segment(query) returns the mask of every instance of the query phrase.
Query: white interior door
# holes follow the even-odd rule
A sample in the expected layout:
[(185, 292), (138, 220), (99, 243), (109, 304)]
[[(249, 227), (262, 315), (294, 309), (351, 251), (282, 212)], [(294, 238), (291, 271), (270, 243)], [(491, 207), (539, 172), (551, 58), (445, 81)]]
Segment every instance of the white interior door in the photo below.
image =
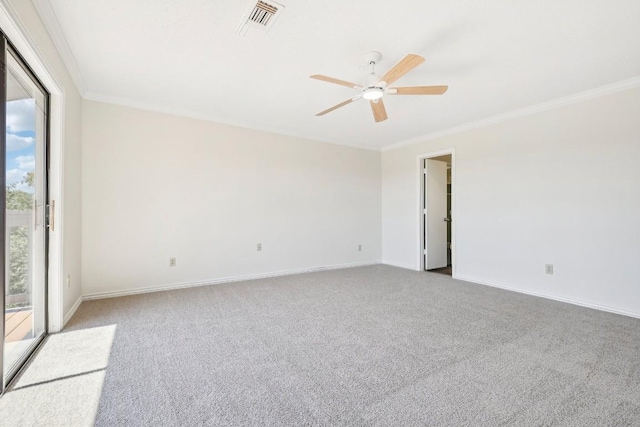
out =
[(448, 215), (447, 208), (447, 163), (443, 161), (425, 159), (425, 181), (424, 186), (425, 192), (424, 196), (425, 204), (425, 270), (447, 267), (447, 219)]

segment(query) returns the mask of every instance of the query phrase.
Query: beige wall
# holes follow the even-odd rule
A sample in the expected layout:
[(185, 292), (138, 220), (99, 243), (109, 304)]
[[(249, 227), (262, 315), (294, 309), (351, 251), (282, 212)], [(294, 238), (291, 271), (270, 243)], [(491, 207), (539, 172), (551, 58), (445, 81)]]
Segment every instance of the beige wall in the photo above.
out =
[[(85, 295), (157, 287), (327, 266), (379, 261), (381, 254), (380, 152), (322, 143), (197, 120), (84, 100), (83, 135), (83, 286)], [(169, 267), (169, 257), (177, 257), (177, 267)], [(261, 243), (264, 250), (256, 252), (256, 244)]]
[[(640, 222), (636, 221), (640, 208), (640, 89), (632, 89), (462, 133), (378, 153), (82, 100), (30, 0), (0, 0), (12, 8), (63, 91), (63, 194), (64, 198), (63, 277), (71, 276), (71, 288), (64, 287), (64, 310), (66, 314), (82, 294), (111, 292), (327, 266), (379, 261), (416, 269), (418, 264), (418, 155), (446, 148), (456, 149), (456, 274), (465, 279), (639, 315), (636, 301), (640, 300)], [(544, 275), (546, 263), (554, 264), (555, 275)], [(178, 258), (178, 267), (168, 268), (168, 257)], [(255, 252), (256, 243), (263, 243), (263, 252)]]
[[(455, 269), (459, 278), (609, 309), (640, 316), (640, 220), (640, 88), (635, 88), (470, 131), (382, 152), (383, 244), (383, 262), (415, 269), (419, 268), (418, 179), (417, 157), (421, 154), (451, 148), (455, 149), (455, 181), (454, 196), (456, 207), (453, 218), (457, 233), (454, 242), (457, 257)], [(554, 275), (545, 274), (545, 264), (554, 264)]]
[(81, 268), (81, 172), (82, 168), (81, 137), (82, 99), (37, 13), (31, 1), (23, 0), (4, 0), (17, 16), (27, 33), (29, 38), (37, 48), (39, 54), (46, 64), (48, 70), (53, 76), (62, 89), (63, 120), (62, 151), (63, 174), (62, 178), (63, 208), (64, 223), (62, 273), (63, 277), (71, 276), (71, 287), (64, 285), (63, 294), (64, 314), (67, 314), (80, 297), (82, 289)]

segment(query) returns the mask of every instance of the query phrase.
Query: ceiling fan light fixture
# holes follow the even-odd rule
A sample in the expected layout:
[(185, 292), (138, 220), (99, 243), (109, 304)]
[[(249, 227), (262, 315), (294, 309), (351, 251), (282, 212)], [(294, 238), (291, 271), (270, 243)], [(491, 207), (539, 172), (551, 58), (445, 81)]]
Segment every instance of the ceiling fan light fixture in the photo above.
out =
[(382, 88), (378, 87), (370, 87), (363, 90), (363, 92), (362, 97), (367, 100), (375, 100), (380, 99), (384, 95), (384, 91)]

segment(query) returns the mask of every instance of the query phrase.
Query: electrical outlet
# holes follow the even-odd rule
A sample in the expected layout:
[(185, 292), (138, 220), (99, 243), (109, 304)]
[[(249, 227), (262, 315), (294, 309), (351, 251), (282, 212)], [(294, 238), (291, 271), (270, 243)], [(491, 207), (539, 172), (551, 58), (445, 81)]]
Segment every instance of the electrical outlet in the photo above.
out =
[(257, 243), (257, 251), (261, 251), (262, 249), (262, 245), (261, 243)]
[(362, 251), (362, 246), (360, 243), (358, 246), (358, 251)]
[(175, 267), (177, 264), (177, 259), (175, 257), (171, 257), (170, 259), (169, 257), (169, 266), (171, 267)]
[(70, 288), (71, 284), (71, 280), (70, 275), (67, 275), (66, 280), (67, 288)]
[(546, 264), (545, 266), (545, 270), (546, 274), (554, 275), (553, 274), (553, 265), (551, 264)]

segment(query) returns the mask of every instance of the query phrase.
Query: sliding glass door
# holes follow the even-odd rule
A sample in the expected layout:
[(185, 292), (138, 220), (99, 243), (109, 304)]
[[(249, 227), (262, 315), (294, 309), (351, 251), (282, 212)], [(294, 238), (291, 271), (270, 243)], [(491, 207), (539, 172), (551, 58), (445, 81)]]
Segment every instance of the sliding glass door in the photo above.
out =
[(2, 77), (4, 82), (2, 103), (4, 110), (5, 131), (1, 149), (5, 167), (2, 217), (4, 217), (3, 239), (4, 259), (3, 277), (4, 289), (3, 347), (2, 358), (2, 387), (4, 388), (45, 335), (47, 328), (47, 286), (46, 282), (48, 217), (47, 186), (47, 125), (48, 97), (47, 93), (19, 56), (3, 38), (3, 48), (1, 54), (3, 58)]

